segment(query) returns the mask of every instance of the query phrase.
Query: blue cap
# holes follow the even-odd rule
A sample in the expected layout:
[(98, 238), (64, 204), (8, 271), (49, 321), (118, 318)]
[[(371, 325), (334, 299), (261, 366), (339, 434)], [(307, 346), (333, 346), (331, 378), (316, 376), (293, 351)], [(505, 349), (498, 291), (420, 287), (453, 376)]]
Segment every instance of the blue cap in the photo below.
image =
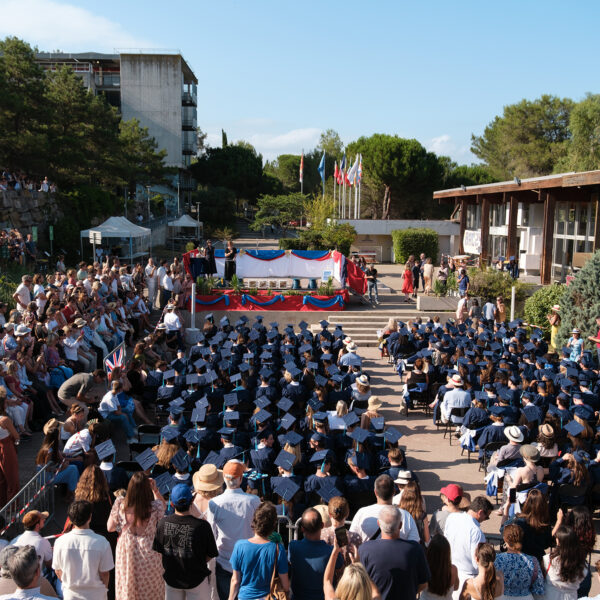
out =
[(170, 500), (174, 507), (176, 508), (189, 506), (193, 500), (193, 496), (191, 488), (189, 485), (182, 483), (176, 485), (172, 488), (170, 496)]
[(171, 463), (176, 470), (182, 472), (188, 471), (191, 465), (191, 461), (189, 456), (187, 453), (180, 449), (173, 457), (171, 460)]
[(282, 450), (275, 459), (274, 464), (281, 467), (286, 471), (290, 472), (293, 468), (294, 463), (297, 457), (293, 454), (284, 450)]
[[(343, 495), (334, 485), (330, 484), (323, 484), (317, 492), (324, 502), (327, 503), (334, 497), (343, 497)], [(328, 478), (324, 478), (325, 480)]]
[(303, 437), (295, 431), (290, 431), (280, 438), (283, 442), (288, 444), (291, 446), (296, 446), (303, 441)]
[(295, 494), (300, 490), (300, 486), (292, 479), (288, 477), (278, 477), (273, 479), (273, 491), (278, 495), (285, 501), (291, 501)]
[(296, 418), (292, 415), (288, 413), (287, 413), (281, 418), (280, 423), (280, 427), (286, 431), (290, 429), (294, 424), (296, 420)]
[(564, 428), (568, 433), (574, 437), (576, 437), (584, 431), (585, 429), (581, 424), (573, 420), (566, 424)]

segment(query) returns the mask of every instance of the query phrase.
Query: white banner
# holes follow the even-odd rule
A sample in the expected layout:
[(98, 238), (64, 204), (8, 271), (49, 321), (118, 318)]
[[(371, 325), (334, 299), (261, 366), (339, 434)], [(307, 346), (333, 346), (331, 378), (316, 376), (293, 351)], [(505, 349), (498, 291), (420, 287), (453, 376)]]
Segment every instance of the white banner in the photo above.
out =
[(481, 230), (465, 230), (463, 238), (463, 248), (465, 253), (481, 255)]

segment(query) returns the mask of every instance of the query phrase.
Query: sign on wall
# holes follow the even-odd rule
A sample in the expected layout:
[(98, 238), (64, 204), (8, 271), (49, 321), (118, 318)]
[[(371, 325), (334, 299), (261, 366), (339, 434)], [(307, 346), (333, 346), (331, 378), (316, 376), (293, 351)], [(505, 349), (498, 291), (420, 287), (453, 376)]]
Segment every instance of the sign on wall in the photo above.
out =
[(463, 238), (463, 248), (465, 253), (481, 255), (481, 230), (465, 230)]

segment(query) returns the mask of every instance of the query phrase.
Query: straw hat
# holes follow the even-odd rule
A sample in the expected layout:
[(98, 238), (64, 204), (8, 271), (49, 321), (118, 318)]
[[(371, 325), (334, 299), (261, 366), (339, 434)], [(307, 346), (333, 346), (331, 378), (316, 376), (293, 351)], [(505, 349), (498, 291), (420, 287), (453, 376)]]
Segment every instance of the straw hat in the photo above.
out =
[(358, 377), (357, 376), (356, 382), (364, 386), (370, 386), (370, 384), (369, 380), (367, 376), (363, 374)]
[(571, 332), (573, 334), (580, 334), (580, 330), (578, 328), (574, 328)]
[(44, 425), (43, 430), (44, 435), (48, 435), (51, 432), (59, 428), (61, 424), (57, 419), (53, 418), (52, 418)]
[(523, 433), (519, 427), (512, 425), (514, 426), (504, 427), (504, 435), (511, 441), (518, 443), (522, 443), (524, 439)]
[(549, 424), (545, 423), (539, 429), (540, 433), (547, 437), (551, 437), (554, 435), (554, 431), (553, 427)]
[(560, 305), (556, 304), (551, 307), (551, 311), (553, 311), (559, 313), (561, 310)]
[(380, 400), (378, 396), (373, 395), (369, 397), (368, 402), (368, 410), (378, 410), (382, 405), (383, 404), (381, 400)]
[(393, 481), (397, 484), (401, 485), (405, 485), (409, 483), (413, 478), (411, 471), (407, 470), (399, 470), (397, 476), (397, 478)]
[(223, 486), (224, 480), (222, 471), (217, 469), (215, 465), (211, 464), (205, 464), (194, 474), (192, 479), (194, 488), (197, 491), (206, 491), (208, 492), (218, 490)]
[(458, 387), (462, 387), (464, 383), (460, 375), (458, 374), (454, 374), (451, 379), (450, 381), (453, 385)]
[(523, 458), (532, 462), (537, 463), (540, 459), (540, 453), (537, 447), (531, 444), (524, 444), (520, 449), (520, 453)]
[(350, 352), (355, 352), (357, 349), (358, 347), (355, 342), (351, 342), (351, 343), (347, 345), (347, 350)]

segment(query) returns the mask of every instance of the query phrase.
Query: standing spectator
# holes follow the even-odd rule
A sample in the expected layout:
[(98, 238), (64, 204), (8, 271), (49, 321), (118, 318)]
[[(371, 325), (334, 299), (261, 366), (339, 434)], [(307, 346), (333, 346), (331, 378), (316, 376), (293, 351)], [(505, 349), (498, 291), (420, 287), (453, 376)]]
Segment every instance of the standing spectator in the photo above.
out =
[(144, 271), (146, 279), (148, 299), (148, 304), (151, 311), (154, 310), (156, 298), (157, 290), (157, 278), (158, 280), (157, 268), (152, 257), (149, 257), (148, 262), (146, 266)]
[(454, 591), (458, 589), (459, 582), (458, 571), (451, 561), (451, 548), (446, 538), (440, 534), (435, 534), (431, 539), (426, 551), (426, 556), (431, 575), (427, 588), (420, 594), (420, 600), (451, 600)]
[(586, 563), (585, 549), (580, 543), (573, 528), (560, 526), (555, 534), (556, 545), (550, 553), (545, 555), (543, 565), (546, 572), (546, 600), (576, 600), (578, 587), (584, 578), (587, 570)]
[(13, 545), (21, 547), (28, 546), (33, 546), (39, 559), (40, 569), (40, 574), (43, 567), (51, 568), (52, 562), (52, 547), (49, 541), (42, 536), (40, 532), (43, 528), (50, 513), (33, 510), (26, 513), (21, 520), (25, 531), (11, 542)]
[[(370, 302), (375, 302), (375, 304), (379, 304), (378, 295), (377, 276), (378, 272), (373, 263), (367, 268), (366, 273), (368, 288), (368, 294)], [(373, 297), (373, 292), (374, 294), (374, 300)]]
[(325, 571), (323, 584), (325, 600), (380, 600), (381, 597), (376, 587), (369, 577), (363, 565), (359, 563), (353, 563), (345, 568), (336, 588), (334, 590), (333, 583), (336, 563), (340, 551), (340, 547), (334, 539), (334, 547)]
[(571, 331), (571, 335), (572, 334), (567, 343), (567, 347), (572, 350), (568, 359), (574, 362), (578, 362), (581, 358), (583, 352), (583, 348), (584, 344), (581, 338), (581, 334), (579, 328), (575, 328)]
[(57, 576), (61, 580), (64, 600), (106, 600), (110, 572), (114, 567), (112, 552), (109, 543), (104, 537), (93, 532), (90, 528), (90, 524), (92, 517), (92, 504), (84, 500), (76, 500), (68, 507), (68, 516), (73, 526), (72, 530), (57, 539), (54, 546), (53, 567)]
[(169, 269), (166, 268), (160, 284), (161, 287), (160, 308), (164, 309), (167, 305), (173, 294), (173, 287), (174, 287), (172, 275)]
[[(323, 521), (320, 513), (313, 508), (309, 508), (302, 514), (301, 525), (304, 539), (291, 541), (289, 545), (288, 558), (291, 570), (291, 591), (293, 599), (302, 600), (323, 600), (324, 596), (322, 581), (328, 561), (332, 551), (332, 547), (320, 538), (323, 527)], [(339, 556), (335, 567), (339, 570), (344, 564), (343, 556)]]
[(157, 282), (159, 308), (162, 310), (164, 308), (163, 301), (163, 294), (162, 290), (163, 286), (163, 280), (165, 276), (167, 271), (168, 261), (164, 259), (160, 261), (160, 265), (156, 272)]
[(411, 271), (412, 271), (413, 287), (413, 297), (417, 298), (417, 294), (419, 286), (419, 282), (421, 278), (421, 263), (419, 259), (415, 259)]
[(35, 264), (37, 257), (37, 245), (33, 238), (32, 233), (27, 234), (25, 244), (25, 252), (27, 261)]
[(405, 268), (402, 279), (402, 286), (401, 290), (405, 297), (404, 302), (410, 302), (410, 296), (414, 294), (413, 280), (413, 276), (411, 266), (408, 262), (405, 264)]
[(419, 258), (420, 264), (420, 272), (421, 286), (424, 291), (425, 288), (424, 269), (426, 258), (426, 257), (425, 253), (421, 253)]
[(445, 295), (447, 287), (447, 281), (449, 274), (449, 270), (448, 265), (443, 259), (437, 274), (437, 279), (442, 285), (442, 291)]
[(419, 544), (401, 539), (400, 534), (402, 519), (399, 509), (392, 506), (384, 506), (379, 513), (378, 524), (381, 531), (381, 539), (367, 541), (359, 547), (359, 557), (368, 574), (381, 594), (382, 600), (416, 600), (417, 594), (423, 590), (430, 579), (430, 573), (424, 553)]
[(20, 436), (15, 427), (11, 418), (6, 415), (6, 402), (7, 398), (6, 391), (0, 395), (0, 506), (5, 506), (9, 500), (15, 496), (19, 490), (19, 467), (15, 444), (20, 441)]
[(205, 265), (205, 276), (212, 277), (216, 273), (217, 273), (215, 257), (215, 250), (212, 244), (211, 240), (208, 240), (204, 251)]
[(278, 542), (272, 542), (270, 538), (273, 534), (277, 525), (277, 513), (274, 505), (269, 502), (264, 502), (256, 509), (252, 522), (252, 528), (255, 534), (249, 539), (239, 539), (236, 543), (231, 557), (232, 575), (229, 596), (229, 600), (256, 600), (264, 598), (269, 595), (272, 579), (274, 575), (278, 576), (282, 587), (286, 594), (289, 593), (288, 565), (284, 545)]
[(7, 559), (9, 574), (18, 588), (14, 593), (0, 596), (0, 600), (54, 600), (51, 596), (43, 595), (40, 591), (40, 573), (41, 571), (36, 550), (31, 544), (20, 548)]
[(49, 192), (50, 185), (49, 182), (47, 175), (42, 182), (38, 191), (43, 192)]
[(504, 301), (503, 296), (498, 296), (496, 300), (496, 304), (495, 323), (504, 323), (507, 318), (507, 308)]
[(156, 486), (155, 482), (143, 472), (137, 472), (132, 475), (125, 496), (117, 498), (113, 506), (107, 525), (108, 532), (120, 531), (116, 554), (116, 600), (164, 600), (165, 586), (161, 568), (161, 556), (152, 549), (157, 524), (165, 511), (165, 503)]
[(465, 296), (468, 293), (470, 285), (470, 280), (467, 274), (466, 269), (462, 268), (461, 267), (457, 281), (458, 285), (459, 294), (461, 298)]
[[(454, 484), (450, 484), (440, 489), (440, 495), (443, 505), (442, 509), (438, 510), (432, 517), (430, 525), (430, 533), (432, 537), (437, 534), (443, 534), (446, 521), (449, 515), (453, 513), (460, 513), (464, 507), (466, 496), (461, 486)], [(467, 500), (466, 505), (470, 503)]]
[(469, 296), (467, 291), (463, 296), (461, 293), (461, 297), (458, 302), (456, 312), (456, 317), (457, 323), (461, 324), (464, 323), (468, 316), (468, 308)]
[(32, 301), (31, 292), (32, 280), (33, 282), (32, 276), (28, 275), (23, 275), (21, 284), (17, 287), (15, 292), (12, 296), (16, 304), (16, 306), (19, 311), (23, 311), (27, 309), (30, 302)]
[(494, 563), (496, 556), (495, 550), (491, 544), (485, 543), (479, 543), (476, 548), (473, 559), (475, 562), (477, 570), (477, 575), (471, 578), (467, 579), (461, 587), (460, 600), (493, 600), (503, 595), (504, 588), (503, 581), (503, 574), (497, 572)]
[(212, 499), (209, 503), (209, 509), (212, 514), (213, 524), (213, 529), (216, 533), (216, 541), (218, 552), (216, 567), (217, 590), (220, 600), (228, 600), (233, 567), (230, 559), (237, 540), (245, 540), (252, 537), (252, 524), (255, 511), (260, 504), (260, 500), (257, 496), (245, 493), (241, 488), (242, 479), (245, 469), (244, 464), (236, 460), (229, 460), (224, 467), (223, 472), (226, 488), (222, 494)]
[(447, 518), (444, 533), (450, 544), (452, 553), (452, 562), (457, 568), (461, 584), (468, 578), (477, 575), (479, 567), (475, 559), (475, 553), (479, 543), (483, 543), (487, 540), (481, 529), (481, 523), (488, 520), (493, 508), (486, 496), (477, 496), (472, 502), (467, 513), (452, 513)]
[[(379, 528), (378, 523), (379, 514), (384, 506), (392, 505), (395, 489), (393, 480), (389, 475), (383, 474), (378, 477), (375, 481), (374, 488), (375, 495), (377, 500), (376, 504), (362, 507), (357, 511), (353, 519), (349, 531), (359, 534), (363, 542), (370, 539), (377, 537)], [(401, 527), (400, 528), (400, 538), (418, 542), (420, 539), (418, 530), (413, 518), (406, 510), (400, 510)]]
[(165, 600), (203, 600), (210, 597), (209, 574), (207, 560), (216, 557), (218, 553), (210, 524), (205, 520), (199, 519), (191, 515), (190, 510), (193, 500), (192, 490), (189, 485), (181, 483), (174, 486), (171, 492), (170, 499), (175, 512), (159, 521), (152, 549), (162, 555), (163, 575), (166, 588)]
[(227, 246), (225, 250), (225, 267), (224, 278), (226, 282), (230, 282), (232, 277), (236, 272), (236, 261), (235, 263), (237, 249), (232, 245), (232, 240), (227, 240)]
[[(345, 522), (349, 515), (349, 505), (347, 499), (340, 496), (337, 496), (330, 499), (328, 505), (328, 511), (331, 521), (331, 526), (325, 527), (321, 530), (321, 539), (331, 546), (334, 546), (335, 536), (335, 529), (345, 526)], [(363, 541), (357, 532), (349, 531), (347, 532), (348, 544), (340, 548), (340, 551), (346, 566), (350, 565), (352, 561), (352, 557), (357, 555), (357, 549)]]
[(431, 294), (432, 290), (432, 286), (434, 267), (431, 258), (426, 258), (425, 262), (423, 266), (423, 272), (424, 290), (426, 295)]
[(491, 327), (495, 321), (496, 314), (497, 310), (496, 305), (489, 298), (484, 305), (482, 310), (483, 314), (483, 318), (486, 326)]

